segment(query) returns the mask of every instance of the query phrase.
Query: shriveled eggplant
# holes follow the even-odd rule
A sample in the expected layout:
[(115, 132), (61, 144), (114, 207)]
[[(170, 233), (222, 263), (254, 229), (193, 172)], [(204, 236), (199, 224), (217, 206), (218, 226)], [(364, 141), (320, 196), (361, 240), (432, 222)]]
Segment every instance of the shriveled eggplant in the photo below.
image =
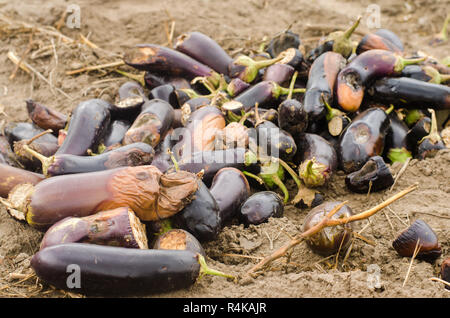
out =
[(57, 133), (60, 129), (64, 129), (68, 120), (67, 116), (57, 111), (35, 101), (31, 99), (26, 100), (26, 105), (29, 117), (35, 125), (45, 130), (50, 129), (54, 132)]
[(381, 156), (374, 156), (369, 159), (360, 170), (351, 173), (346, 176), (345, 181), (347, 188), (356, 193), (362, 193), (375, 192), (383, 190), (390, 187), (394, 182), (392, 174), (389, 168), (385, 163)]

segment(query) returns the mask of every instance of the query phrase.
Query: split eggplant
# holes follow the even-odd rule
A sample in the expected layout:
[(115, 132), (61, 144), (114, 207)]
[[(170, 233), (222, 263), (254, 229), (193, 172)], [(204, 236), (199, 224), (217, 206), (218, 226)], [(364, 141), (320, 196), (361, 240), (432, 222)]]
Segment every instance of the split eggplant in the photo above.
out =
[(393, 185), (394, 181), (392, 174), (389, 168), (385, 163), (381, 156), (374, 156), (369, 159), (360, 170), (351, 173), (346, 176), (345, 181), (347, 188), (356, 193), (360, 193), (377, 192), (388, 188)]

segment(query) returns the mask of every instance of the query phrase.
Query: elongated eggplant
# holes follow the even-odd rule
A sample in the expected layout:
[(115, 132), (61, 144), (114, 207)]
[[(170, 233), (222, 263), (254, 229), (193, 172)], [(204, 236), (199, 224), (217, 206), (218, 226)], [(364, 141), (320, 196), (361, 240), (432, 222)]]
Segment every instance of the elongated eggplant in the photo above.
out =
[(191, 201), (198, 186), (196, 175), (185, 171), (163, 174), (155, 166), (141, 166), (137, 167), (118, 168), (109, 170), (52, 177), (40, 182), (35, 186), (27, 184), (15, 187), (9, 194), (8, 203), (3, 202), (14, 217), (19, 219), (26, 220), (31, 225), (40, 229), (45, 229), (63, 218), (70, 216), (80, 217), (90, 215), (97, 212), (125, 206), (130, 207), (142, 221), (149, 221), (167, 218), (179, 212)]
[(373, 107), (362, 112), (354, 118), (352, 123), (346, 129), (342, 134), (339, 141), (338, 154), (341, 168), (347, 173), (358, 170), (366, 163), (369, 158), (383, 153), (385, 136), (388, 132), (390, 120), (384, 109)]
[(290, 48), (300, 48), (301, 42), (299, 35), (295, 33), (290, 30), (286, 30), (272, 38), (269, 43), (266, 49), (266, 52), (269, 53), (272, 58), (279, 56), (280, 53)]
[[(306, 240), (308, 247), (314, 252), (323, 256), (328, 256), (333, 254), (340, 250), (344, 252), (349, 246), (352, 238), (352, 224), (346, 224), (333, 227), (327, 227), (316, 234), (310, 237)], [(303, 225), (303, 233), (317, 224), (334, 208), (342, 202), (334, 201), (336, 202), (326, 202), (310, 210), (305, 219)], [(331, 217), (331, 219), (338, 219), (344, 217), (349, 217), (354, 214), (352, 210), (348, 205), (344, 205), (338, 212)]]
[(433, 157), (437, 151), (441, 150), (446, 148), (446, 147), (438, 131), (436, 115), (434, 109), (427, 110), (432, 114), (431, 121), (430, 133), (426, 136), (421, 139), (418, 143), (417, 154), (418, 159), (424, 159), (428, 157)]
[(229, 167), (220, 169), (214, 177), (210, 190), (211, 194), (215, 199), (219, 207), (219, 214), (223, 228), (227, 221), (228, 221), (237, 215), (241, 205), (250, 195), (250, 186), (244, 174), (239, 170), (235, 168), (227, 168)]
[(148, 89), (152, 89), (159, 86), (167, 84), (171, 84), (172, 85), (177, 89), (190, 89), (192, 88), (188, 80), (182, 77), (176, 77), (150, 72), (145, 72), (144, 79), (145, 85)]
[(164, 250), (186, 250), (206, 257), (206, 254), (200, 242), (190, 233), (182, 229), (170, 229), (157, 237), (157, 238), (153, 244), (153, 249)]
[(96, 153), (98, 145), (102, 140), (111, 120), (110, 107), (109, 103), (100, 99), (91, 99), (80, 103), (79, 103), (71, 115), (67, 132), (67, 135), (58, 150), (57, 154), (85, 155), (88, 150), (89, 149)]
[(353, 50), (354, 45), (351, 40), (351, 36), (356, 29), (359, 25), (361, 18), (360, 16), (355, 23), (349, 28), (345, 31), (338, 31), (330, 33), (328, 36), (320, 40), (319, 45), (308, 53), (307, 61), (311, 64), (321, 55), (326, 52), (332, 51), (340, 54), (346, 58), (350, 56)]
[(351, 173), (346, 176), (345, 181), (347, 188), (354, 192), (359, 193), (377, 192), (389, 188), (394, 182), (394, 178), (393, 180), (392, 174), (389, 168), (385, 163), (381, 156), (374, 156), (369, 159), (360, 170)]
[[(18, 123), (10, 123), (5, 126), (4, 130), (4, 134), (8, 139), (8, 140), (12, 148), (15, 142), (23, 140), (27, 140), (31, 139), (35, 136), (44, 132), (44, 130), (31, 123), (20, 122)], [(51, 134), (45, 134), (35, 140), (41, 142), (53, 143), (57, 143), (57, 138)]]
[(217, 72), (228, 76), (228, 66), (232, 59), (217, 42), (208, 36), (200, 32), (189, 32), (179, 36), (175, 44), (175, 49), (214, 69)]
[[(233, 277), (208, 268), (203, 257), (190, 251), (145, 249), (133, 249), (82, 243), (70, 243), (45, 248), (34, 255), (31, 260), (31, 266), (40, 279), (58, 288), (89, 295), (111, 295), (122, 296), (152, 294), (187, 288), (194, 284), (198, 278), (206, 274), (212, 274), (231, 278)], [(75, 280), (71, 281), (69, 277), (75, 270), (79, 271), (79, 281)]]
[(197, 77), (206, 77), (213, 85), (217, 85), (220, 79), (220, 75), (211, 68), (181, 52), (165, 47), (153, 44), (140, 44), (127, 50), (124, 56), (125, 63), (137, 69), (150, 72), (161, 73), (172, 76), (180, 76), (192, 80)]
[(24, 149), (41, 161), (43, 174), (47, 177), (61, 175), (93, 172), (123, 167), (128, 167), (146, 165), (150, 165), (153, 159), (155, 152), (152, 146), (142, 142), (138, 142), (119, 147), (95, 156), (79, 156), (66, 154), (58, 155), (58, 154), (48, 157), (37, 152), (29, 148)]
[(316, 187), (321, 186), (327, 183), (338, 168), (338, 158), (335, 150), (331, 144), (324, 138), (315, 134), (305, 133), (296, 138), (299, 156), (297, 156), (296, 161), (299, 165), (299, 175), (307, 187)]
[(372, 99), (379, 100), (388, 103), (392, 103), (404, 108), (413, 109), (421, 109), (432, 108), (436, 110), (445, 109), (450, 109), (450, 86), (429, 83), (411, 78), (402, 77), (398, 78), (393, 78), (385, 77), (374, 82), (368, 91), (368, 93)]
[(376, 49), (380, 49), (390, 51), (397, 53), (402, 54), (404, 50), (403, 44), (396, 34), (389, 30), (385, 29), (378, 29), (377, 31), (365, 35), (358, 44), (356, 51), (358, 55), (366, 51)]
[(188, 204), (184, 208), (183, 210), (175, 214), (172, 218), (174, 226), (185, 230), (189, 232), (197, 238), (201, 242), (210, 241), (216, 239), (221, 229), (221, 223), (219, 206), (209, 190), (202, 180), (197, 179), (198, 187), (194, 195), (194, 199)]
[(174, 116), (174, 109), (170, 104), (162, 100), (154, 99), (145, 102), (140, 113), (127, 132), (123, 140), (123, 144), (125, 145), (138, 142), (143, 142), (147, 143), (153, 147), (156, 147), (157, 145), (171, 127)]
[(405, 123), (400, 119), (395, 111), (392, 111), (389, 115), (390, 123), (389, 127), (388, 132), (385, 138), (385, 143), (383, 157), (389, 159), (391, 163), (397, 162), (405, 162), (408, 158), (412, 157), (412, 152), (408, 145), (407, 138), (408, 133), (409, 129)]
[(239, 214), (239, 219), (246, 225), (252, 224), (257, 225), (268, 221), (272, 217), (282, 217), (284, 213), (284, 206), (282, 201), (278, 195), (274, 192), (270, 191), (261, 191), (252, 195), (246, 200), (243, 203), (240, 209)]
[(115, 120), (110, 123), (110, 125), (105, 135), (103, 141), (103, 145), (107, 148), (112, 146), (121, 145), (122, 142), (126, 133), (130, 127), (131, 126), (131, 122), (127, 120)]
[(50, 129), (56, 134), (60, 129), (64, 129), (68, 119), (67, 116), (57, 111), (30, 99), (26, 101), (26, 105), (29, 117), (35, 125), (45, 130)]
[(295, 71), (295, 69), (291, 66), (287, 64), (276, 63), (266, 68), (262, 79), (264, 81), (272, 81), (278, 84), (279, 85), (284, 85), (288, 83)]
[(32, 172), (19, 168), (14, 167), (0, 162), (0, 197), (6, 198), (12, 189), (18, 185), (23, 184), (28, 184), (35, 185), (46, 178), (44, 175)]
[(324, 100), (329, 104), (333, 104), (334, 87), (337, 76), (340, 71), (345, 65), (346, 62), (344, 58), (341, 54), (333, 52), (326, 52), (316, 59), (311, 66), (309, 73), (303, 104), (304, 104), (304, 108), (308, 115), (309, 121), (313, 122), (326, 116), (326, 108)]
[(363, 100), (365, 88), (369, 87), (375, 80), (383, 77), (399, 75), (405, 66), (418, 63), (424, 60), (424, 58), (410, 59), (406, 59), (395, 53), (386, 50), (374, 49), (362, 53), (355, 58), (345, 67), (339, 73), (336, 80), (336, 92), (337, 102), (344, 111), (353, 112), (358, 110)]
[(83, 217), (68, 217), (56, 223), (49, 228), (42, 239), (40, 246), (40, 250), (50, 246), (62, 244), (75, 243), (88, 243), (102, 245), (117, 246), (129, 248), (135, 248), (148, 249), (148, 243), (145, 226), (140, 221), (132, 210), (127, 207), (122, 207), (107, 211), (102, 211), (92, 215)]

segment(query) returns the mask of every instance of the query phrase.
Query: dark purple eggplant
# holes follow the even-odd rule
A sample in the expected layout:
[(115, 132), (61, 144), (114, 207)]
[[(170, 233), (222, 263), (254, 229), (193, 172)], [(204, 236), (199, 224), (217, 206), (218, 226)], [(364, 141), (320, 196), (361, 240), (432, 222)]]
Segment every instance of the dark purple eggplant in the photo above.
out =
[[(146, 100), (145, 96), (138, 95), (136, 94), (130, 93), (127, 97), (121, 98), (113, 104), (110, 105), (111, 121), (122, 119), (131, 121), (134, 120), (141, 110), (142, 106)], [(127, 83), (123, 84), (126, 85)]]
[(15, 167), (23, 168), (22, 165), (17, 157), (17, 156), (12, 149), (7, 137), (0, 135), (0, 163), (2, 164), (6, 164)]
[(378, 80), (370, 86), (368, 93), (372, 99), (387, 103), (391, 103), (396, 105), (400, 108), (417, 109), (421, 109), (432, 108), (436, 110), (446, 109), (450, 109), (450, 88), (449, 86), (430, 83), (406, 77), (394, 78), (386, 77)]
[(408, 145), (407, 138), (408, 133), (409, 129), (405, 122), (401, 120), (396, 112), (392, 111), (389, 115), (390, 123), (389, 127), (388, 132), (385, 138), (385, 143), (383, 157), (390, 160), (391, 164), (395, 162), (400, 162), (404, 163), (408, 158), (412, 157), (412, 152)]
[(431, 83), (436, 84), (443, 84), (450, 81), (450, 74), (442, 74), (437, 70), (433, 67), (428, 65), (407, 65), (403, 70), (400, 77), (407, 77), (422, 81)]
[(388, 133), (390, 121), (384, 109), (373, 107), (362, 112), (352, 120), (353, 121), (340, 136), (338, 155), (341, 168), (347, 173), (359, 170), (365, 164), (369, 158), (383, 153), (385, 136)]
[(388, 188), (393, 185), (394, 181), (392, 174), (389, 168), (385, 163), (381, 156), (374, 156), (369, 159), (360, 170), (351, 173), (346, 176), (345, 181), (347, 188), (356, 193), (360, 193), (377, 192)]
[(245, 82), (238, 78), (235, 78), (231, 79), (227, 86), (226, 92), (232, 97), (235, 97), (242, 93), (244, 91), (251, 86), (251, 85)]
[[(40, 279), (58, 288), (88, 295), (114, 295), (118, 296), (145, 295), (165, 292), (187, 288), (194, 284), (198, 278), (206, 274), (216, 275), (230, 278), (234, 277), (208, 268), (203, 256), (189, 251), (145, 249), (133, 249), (82, 243), (71, 243), (45, 248), (34, 255), (31, 260), (31, 266)], [(79, 274), (78, 279), (74, 278), (75, 273)]]
[(435, 233), (431, 227), (425, 222), (419, 219), (414, 222), (411, 226), (401, 232), (393, 242), (392, 245), (399, 255), (405, 257), (412, 257), (418, 244), (418, 248), (416, 258), (429, 261), (433, 261), (442, 255), (442, 250)]
[(431, 129), (431, 118), (425, 116), (418, 121), (408, 132), (406, 137), (406, 141), (408, 146), (408, 149), (411, 149), (413, 156), (417, 156), (417, 147), (419, 142), (426, 136), (430, 133)]
[(241, 205), (250, 195), (250, 186), (244, 174), (239, 169), (227, 167), (219, 170), (214, 177), (210, 190), (211, 194), (215, 199), (219, 207), (219, 215), (222, 223), (222, 227), (231, 219), (237, 215)]
[[(258, 109), (260, 119), (264, 121), (269, 121), (277, 125), (279, 124), (279, 115), (277, 110), (273, 108), (266, 109), (262, 108)], [(249, 125), (249, 126), (254, 128), (257, 122), (256, 118), (255, 117), (255, 107), (252, 107), (248, 113), (250, 113), (248, 117), (245, 119), (244, 123)]]
[(200, 242), (190, 233), (182, 229), (171, 229), (158, 236), (153, 244), (153, 249), (162, 250), (184, 250), (194, 252), (192, 253), (203, 255), (201, 256), (206, 257), (206, 254)]
[(211, 241), (216, 239), (221, 229), (221, 223), (219, 206), (204, 182), (199, 179), (198, 181), (198, 188), (194, 195), (194, 199), (190, 203), (185, 206), (183, 210), (176, 214), (172, 217), (173, 223), (175, 227), (183, 229), (189, 232), (197, 238), (201, 242)]
[[(15, 142), (23, 140), (27, 140), (31, 139), (35, 136), (44, 132), (44, 130), (31, 123), (21, 122), (17, 123), (10, 123), (6, 125), (4, 129), (4, 133), (5, 137), (7, 137), (11, 147), (13, 147), (14, 143)], [(41, 142), (53, 143), (57, 143), (57, 138), (51, 134), (45, 134), (35, 140)]]
[[(323, 95), (323, 102), (326, 108), (326, 113), (325, 117), (327, 124), (328, 129), (327, 132), (331, 135), (329, 136), (335, 137), (340, 136), (347, 126), (351, 123), (351, 119), (347, 115), (346, 113), (339, 110), (330, 106)], [(320, 129), (320, 121), (319, 121), (317, 126), (316, 132), (321, 134)], [(313, 125), (310, 125), (310, 129), (311, 127)]]
[(261, 191), (252, 195), (246, 200), (243, 203), (238, 214), (240, 221), (247, 225), (251, 224), (256, 225), (266, 222), (272, 217), (278, 218), (283, 216), (284, 212), (284, 207), (283, 202), (280, 198), (275, 192), (269, 191)]
[(299, 35), (295, 33), (290, 30), (286, 30), (272, 38), (269, 43), (266, 49), (266, 52), (269, 53), (272, 58), (278, 57), (280, 53), (290, 48), (300, 48), (301, 42)]
[(28, 147), (23, 148), (41, 161), (43, 174), (48, 177), (60, 175), (83, 173), (93, 172), (124, 167), (129, 167), (145, 165), (150, 165), (153, 159), (155, 152), (152, 146), (142, 142), (138, 142), (116, 148), (98, 155), (92, 156), (79, 156), (67, 154), (56, 154), (48, 157), (33, 150)]
[(304, 108), (308, 115), (309, 121), (313, 122), (325, 117), (327, 110), (324, 101), (329, 104), (333, 104), (333, 92), (337, 76), (340, 71), (345, 65), (346, 62), (344, 58), (341, 54), (333, 52), (326, 52), (316, 59), (315, 60), (310, 69), (303, 104), (304, 102)]
[(295, 69), (291, 66), (287, 64), (276, 63), (266, 68), (262, 79), (264, 81), (272, 81), (282, 86), (289, 82), (289, 81), (294, 73)]
[[(309, 248), (316, 253), (323, 256), (328, 256), (337, 253), (337, 251), (345, 251), (349, 246), (353, 235), (352, 232), (352, 225), (350, 224), (341, 225), (333, 227), (327, 227), (307, 239), (306, 242)], [(317, 224), (333, 209), (343, 202), (326, 202), (310, 210), (304, 221), (302, 230), (305, 232)], [(331, 219), (338, 219), (344, 217), (349, 217), (354, 214), (352, 210), (348, 205), (344, 205), (338, 212), (331, 217)]]
[(145, 102), (140, 113), (124, 136), (123, 143), (125, 145), (138, 142), (144, 142), (154, 147), (156, 147), (160, 141), (171, 127), (174, 116), (174, 109), (170, 104), (162, 100), (154, 99)]
[(34, 124), (44, 130), (51, 129), (56, 134), (60, 129), (64, 129), (68, 120), (67, 116), (57, 111), (30, 99), (26, 101), (26, 105), (29, 117)]
[(214, 69), (217, 72), (228, 76), (228, 66), (232, 60), (232, 59), (218, 43), (206, 35), (200, 32), (189, 32), (179, 36), (175, 44), (175, 49)]
[(392, 31), (385, 29), (378, 29), (376, 32), (367, 34), (362, 38), (358, 45), (356, 49), (356, 54), (360, 54), (366, 51), (376, 49), (380, 49), (402, 54), (404, 50), (403, 44), (399, 38)]
[(154, 88), (150, 91), (149, 95), (149, 99), (158, 99), (163, 100), (168, 103), (174, 108), (180, 108), (181, 106), (178, 102), (178, 98), (176, 94), (175, 93), (176, 90), (174, 86), (170, 84), (166, 84)]
[(432, 109), (427, 110), (431, 113), (431, 120), (430, 133), (424, 137), (418, 142), (417, 153), (416, 157), (422, 160), (429, 157), (433, 157), (438, 150), (447, 149), (438, 131), (437, 121), (435, 111)]
[(131, 122), (127, 120), (115, 120), (111, 122), (103, 140), (103, 146), (107, 148), (112, 146), (121, 145), (122, 142), (126, 133), (130, 127), (131, 126)]
[(190, 89), (192, 88), (189, 82), (189, 81), (184, 78), (180, 77), (172, 77), (167, 75), (154, 73), (152, 72), (145, 72), (144, 79), (146, 88), (150, 89), (150, 90), (154, 88), (162, 85), (169, 84), (173, 85), (176, 89)]
[(395, 53), (385, 50), (375, 49), (364, 52), (356, 57), (341, 70), (338, 75), (336, 81), (336, 94), (337, 102), (344, 111), (351, 112), (355, 112), (360, 108), (364, 95), (364, 90), (368, 87), (377, 79), (384, 77), (400, 75), (406, 65), (416, 64), (424, 60), (424, 58), (410, 59), (406, 59)]
[(163, 172), (167, 171), (173, 164), (171, 157), (171, 150), (177, 141), (173, 139), (173, 131), (171, 128), (166, 134), (162, 141), (158, 145), (155, 149), (155, 155), (151, 164), (156, 167)]
[(45, 179), (44, 175), (32, 172), (19, 168), (14, 167), (0, 162), (0, 197), (6, 198), (12, 189), (18, 185), (23, 184), (28, 184), (35, 185)]
[(130, 81), (123, 83), (119, 88), (117, 94), (118, 92), (118, 98), (119, 100), (123, 100), (130, 97), (134, 97), (139, 96), (145, 98), (146, 96), (145, 92), (142, 86), (138, 83), (134, 81)]
[(260, 70), (268, 67), (280, 61), (284, 58), (284, 55), (280, 55), (272, 59), (256, 61), (248, 56), (244, 55), (240, 55), (231, 61), (228, 67), (228, 75), (232, 78), (238, 78), (247, 83), (252, 83), (258, 77)]
[(354, 44), (351, 40), (351, 36), (356, 29), (359, 25), (361, 18), (360, 16), (355, 23), (351, 27), (345, 31), (338, 31), (330, 33), (328, 36), (320, 40), (318, 46), (312, 50), (308, 53), (307, 61), (311, 64), (320, 56), (324, 53), (330, 51), (338, 53), (342, 55), (343, 57), (348, 58), (351, 54), (354, 48)]
[(98, 99), (90, 99), (79, 104), (71, 114), (66, 137), (56, 153), (59, 154), (69, 154), (82, 156), (86, 154), (89, 149), (93, 152), (97, 152), (97, 148), (108, 128), (111, 119), (110, 108), (110, 104), (104, 100)]
[(178, 77), (179, 76), (184, 77), (189, 80), (192, 80), (197, 77), (204, 77), (214, 85), (217, 85), (220, 79), (220, 75), (211, 68), (181, 52), (163, 46), (152, 44), (140, 44), (132, 48), (128, 49), (124, 56), (125, 63), (137, 69), (146, 71)]
[(277, 64), (281, 64), (288, 65), (292, 67), (301, 74), (305, 72), (307, 68), (305, 65), (302, 52), (299, 49), (295, 48), (289, 48), (287, 49), (281, 53), (284, 57), (282, 60), (277, 63)]
[(322, 186), (327, 183), (338, 168), (338, 158), (335, 150), (331, 144), (324, 138), (315, 134), (305, 133), (297, 136), (296, 141), (298, 148), (298, 155), (295, 162), (299, 164), (299, 176), (307, 187), (315, 187)]
[(92, 215), (83, 217), (68, 217), (56, 223), (47, 230), (40, 244), (40, 250), (50, 246), (72, 243), (86, 243), (102, 245), (117, 246), (129, 248), (135, 248), (148, 249), (148, 243), (145, 226), (140, 221), (132, 210), (127, 207), (122, 207), (107, 211), (102, 211)]

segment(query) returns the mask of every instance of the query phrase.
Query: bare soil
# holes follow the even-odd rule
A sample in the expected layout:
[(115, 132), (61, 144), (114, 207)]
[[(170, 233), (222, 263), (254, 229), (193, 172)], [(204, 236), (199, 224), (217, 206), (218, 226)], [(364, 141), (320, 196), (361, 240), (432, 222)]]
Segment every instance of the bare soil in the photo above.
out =
[[(171, 21), (175, 21), (174, 38), (185, 32), (197, 30), (215, 38), (231, 55), (257, 48), (265, 36), (270, 37), (289, 27), (300, 35), (307, 47), (312, 47), (320, 36), (348, 26), (360, 15), (364, 17), (355, 39), (370, 30), (367, 25), (367, 8), (371, 3), (379, 5), (381, 16), (381, 27), (391, 29), (403, 39), (407, 52), (421, 50), (442, 59), (449, 53), (449, 43), (434, 48), (427, 44), (431, 36), (438, 32), (450, 7), (449, 0), (422, 0), (406, 2), (402, 0), (359, 1), (293, 0), (268, 1), (246, 0), (213, 1), (203, 0), (179, 1), (172, 0), (76, 1), (81, 10), (80, 28), (70, 29), (64, 22), (63, 14), (70, 2), (61, 0), (45, 1), (0, 1), (0, 105), (8, 116), (7, 121), (28, 121), (25, 105), (26, 98), (32, 98), (67, 114), (81, 101), (92, 97), (114, 101), (118, 87), (127, 80), (110, 69), (68, 76), (66, 72), (80, 67), (118, 61), (125, 47), (140, 43), (154, 43), (166, 45), (171, 26)], [(450, 150), (443, 150), (434, 158), (422, 161), (412, 160), (392, 192), (388, 190), (368, 195), (354, 194), (346, 190), (343, 173), (335, 175), (330, 185), (321, 189), (328, 200), (347, 200), (354, 212), (361, 212), (379, 203), (390, 195), (418, 181), (418, 189), (366, 221), (353, 224), (356, 231), (365, 228), (361, 235), (367, 240), (355, 239), (351, 252), (344, 263), (344, 255), (326, 260), (310, 251), (305, 244), (297, 245), (289, 259), (281, 258), (257, 278), (240, 279), (237, 283), (218, 277), (204, 277), (189, 289), (148, 296), (153, 297), (284, 297), (411, 297), (448, 298), (450, 294), (440, 283), (432, 282), (430, 277), (438, 277), (440, 264), (450, 253)], [(301, 230), (302, 222), (308, 210), (286, 205), (285, 216), (261, 225), (244, 228), (241, 224), (226, 227), (216, 241), (204, 245), (210, 266), (241, 277), (261, 258), (284, 244)], [(30, 258), (37, 250), (43, 234), (25, 224), (12, 219), (3, 207), (0, 212), (0, 297), (77, 297), (78, 295), (57, 290), (36, 279), (29, 265)], [(415, 260), (407, 282), (403, 285), (411, 259), (399, 256), (391, 246), (396, 235), (417, 219), (423, 219), (434, 229), (442, 247), (442, 256), (434, 263)], [(7, 58), (8, 51), (13, 51), (48, 79), (48, 83), (37, 76), (18, 70), (10, 80), (16, 66)], [(30, 38), (31, 30), (20, 21), (35, 27), (57, 27), (68, 39), (35, 30)], [(80, 43), (80, 33), (99, 48)], [(373, 288), (372, 279), (378, 272), (380, 285)], [(400, 171), (401, 165), (393, 165), (393, 173)], [(125, 66), (123, 70), (134, 71)]]

